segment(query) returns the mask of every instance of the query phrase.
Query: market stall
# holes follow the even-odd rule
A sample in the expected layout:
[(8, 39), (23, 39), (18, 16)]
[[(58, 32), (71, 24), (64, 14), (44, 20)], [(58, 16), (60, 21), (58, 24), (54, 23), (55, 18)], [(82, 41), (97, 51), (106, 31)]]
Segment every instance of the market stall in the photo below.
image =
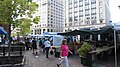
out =
[[(95, 49), (88, 53), (87, 57), (87, 61), (85, 62), (88, 62), (87, 65), (92, 67), (92, 64), (94, 60), (93, 59), (93, 55), (96, 55), (96, 53), (100, 53), (102, 54), (98, 54), (102, 57), (103, 59), (103, 57), (107, 59), (108, 58), (108, 54), (109, 50), (114, 50), (115, 60), (115, 65), (117, 63), (117, 59), (116, 52), (118, 46), (119, 48), (120, 37), (119, 33), (120, 35), (120, 26), (105, 26), (107, 27), (103, 27), (99, 29), (86, 30), (84, 29), (71, 31), (69, 32), (58, 33), (58, 35), (69, 36), (73, 36), (80, 35), (81, 37), (88, 36), (89, 36), (89, 39), (91, 35), (92, 37), (91, 41), (90, 39), (86, 40), (84, 39), (83, 41), (89, 42), (91, 45), (95, 47)], [(101, 48), (101, 49), (98, 50), (98, 48)], [(105, 48), (102, 47), (107, 47)], [(110, 49), (107, 49), (108, 48)]]

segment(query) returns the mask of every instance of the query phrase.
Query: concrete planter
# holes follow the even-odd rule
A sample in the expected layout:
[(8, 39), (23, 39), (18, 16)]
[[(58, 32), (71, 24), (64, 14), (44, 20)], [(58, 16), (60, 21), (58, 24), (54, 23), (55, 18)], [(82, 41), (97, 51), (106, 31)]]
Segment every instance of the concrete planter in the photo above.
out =
[(7, 56), (0, 56), (0, 67), (24, 67), (25, 61), (25, 56), (10, 56), (10, 58)]

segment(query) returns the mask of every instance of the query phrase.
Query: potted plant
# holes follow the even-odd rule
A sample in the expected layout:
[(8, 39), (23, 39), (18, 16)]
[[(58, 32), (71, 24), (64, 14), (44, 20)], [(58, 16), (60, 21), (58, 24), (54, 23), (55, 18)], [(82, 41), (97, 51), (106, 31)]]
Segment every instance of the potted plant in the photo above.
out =
[(86, 65), (86, 56), (89, 51), (91, 51), (91, 45), (89, 43), (85, 42), (84, 41), (80, 48), (77, 49), (79, 50), (77, 50), (81, 59), (81, 64)]

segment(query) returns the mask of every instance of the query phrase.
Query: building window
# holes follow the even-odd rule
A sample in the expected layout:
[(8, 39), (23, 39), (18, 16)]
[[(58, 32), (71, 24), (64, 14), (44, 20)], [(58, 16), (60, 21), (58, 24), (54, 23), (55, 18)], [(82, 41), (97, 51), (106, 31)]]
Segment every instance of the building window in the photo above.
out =
[(43, 29), (43, 33), (45, 33), (45, 31), (47, 30)]
[(96, 4), (96, 1), (95, 0), (91, 0), (91, 4)]
[(85, 14), (85, 16), (89, 16), (91, 14)]
[(77, 12), (78, 10), (77, 9), (79, 8), (74, 8), (74, 11)]
[(53, 29), (51, 29), (51, 32), (53, 32)]
[(78, 17), (76, 15), (74, 18), (74, 21), (78, 21)]
[(74, 16), (77, 16), (79, 14), (76, 12), (75, 11)]
[(74, 7), (77, 7), (78, 6), (76, 2), (74, 5)]
[(53, 18), (50, 19), (53, 20)]
[(92, 8), (91, 13), (96, 13), (96, 11), (97, 10), (93, 9)]
[(91, 13), (91, 15), (96, 15), (96, 13)]
[(103, 23), (102, 19), (101, 21), (100, 19), (100, 23)]
[(85, 14), (89, 14), (89, 11), (85, 11)]
[(79, 10), (83, 10), (83, 7), (80, 7)]
[(79, 2), (83, 2), (83, 0), (79, 0)]
[(74, 0), (74, 3), (77, 3), (77, 0)]
[(72, 17), (72, 13), (68, 15), (70, 16), (71, 17)]
[(69, 17), (69, 22), (73, 21), (72, 20), (72, 17)]
[(50, 32), (49, 28), (48, 30), (47, 28), (47, 32)]
[(78, 16), (81, 17), (83, 17), (83, 15)]

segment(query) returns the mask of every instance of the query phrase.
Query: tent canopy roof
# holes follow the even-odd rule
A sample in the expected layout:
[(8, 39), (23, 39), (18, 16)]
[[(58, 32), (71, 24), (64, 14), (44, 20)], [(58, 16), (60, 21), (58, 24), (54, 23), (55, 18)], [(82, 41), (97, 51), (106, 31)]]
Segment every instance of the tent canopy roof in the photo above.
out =
[(58, 33), (58, 35), (69, 36), (83, 35), (96, 35), (106, 33), (112, 33), (115, 29), (117, 33), (120, 33), (120, 28), (116, 28), (115, 26), (105, 26), (107, 27), (103, 27), (98, 30), (99, 29), (95, 29), (91, 30), (87, 29), (76, 30), (68, 32)]

